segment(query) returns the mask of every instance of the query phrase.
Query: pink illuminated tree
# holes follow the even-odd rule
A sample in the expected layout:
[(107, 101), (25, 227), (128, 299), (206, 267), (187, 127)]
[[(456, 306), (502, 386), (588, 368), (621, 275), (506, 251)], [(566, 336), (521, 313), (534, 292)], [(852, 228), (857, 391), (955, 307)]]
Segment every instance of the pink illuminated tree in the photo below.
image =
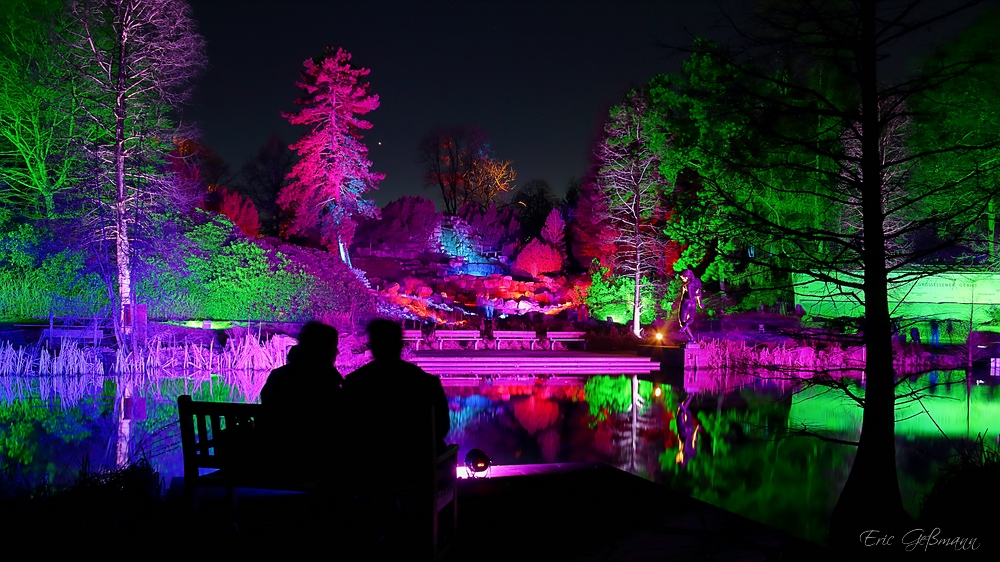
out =
[(520, 253), (512, 265), (512, 269), (517, 272), (522, 272), (537, 278), (539, 274), (559, 271), (562, 267), (563, 260), (558, 250), (536, 238), (531, 240)]
[(305, 61), (298, 86), (306, 92), (296, 103), (302, 107), (299, 111), (282, 114), (292, 124), (312, 127), (299, 142), (289, 146), (301, 156), (288, 176), (289, 184), (279, 193), (278, 204), (292, 215), (286, 233), (305, 235), (311, 231), (318, 231), (324, 244), (337, 247), (343, 261), (349, 262), (346, 250), (353, 235), (356, 217), (375, 217), (377, 212), (373, 203), (364, 197), (385, 175), (371, 171), (367, 148), (362, 142), (361, 130), (371, 129), (372, 124), (360, 117), (379, 107), (378, 95), (369, 95), (367, 82), (362, 81), (369, 73), (368, 69), (351, 67), (351, 55), (342, 49), (333, 50), (328, 47), (323, 58)]

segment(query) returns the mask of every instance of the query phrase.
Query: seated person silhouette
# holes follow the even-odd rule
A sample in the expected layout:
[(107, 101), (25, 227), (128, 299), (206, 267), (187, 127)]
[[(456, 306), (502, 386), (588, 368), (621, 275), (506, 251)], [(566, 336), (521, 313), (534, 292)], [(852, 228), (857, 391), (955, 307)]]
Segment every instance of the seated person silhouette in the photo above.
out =
[(270, 458), (261, 461), (270, 476), (293, 479), (305, 482), (331, 477), (336, 478), (337, 465), (325, 462), (331, 449), (335, 450), (341, 447), (341, 399), (343, 379), (334, 365), (337, 356), (338, 332), (334, 327), (312, 320), (304, 325), (298, 334), (298, 343), (289, 350), (287, 364), (271, 371), (261, 393), (261, 403), (266, 409), (266, 418), (259, 428)]
[[(425, 372), (417, 366), (401, 359), (403, 344), (401, 327), (396, 322), (381, 319), (372, 321), (367, 328), (369, 344), (374, 360), (345, 377), (344, 393), (351, 447), (351, 458), (356, 459), (351, 478), (358, 492), (355, 497), (361, 511), (359, 524), (368, 527), (363, 531), (385, 536), (399, 532), (398, 525), (407, 525), (408, 516), (422, 507), (418, 498), (386, 490), (421, 486), (425, 476), (429, 481), (432, 455), (445, 450), (444, 439), (450, 428), (447, 399), (439, 379)], [(432, 450), (431, 406), (434, 406), (434, 430), (433, 439), (436, 450)]]
[(383, 467), (391, 465), (410, 467), (429, 459), (431, 453), (428, 449), (430, 436), (430, 407), (435, 407), (435, 439), (438, 452), (445, 450), (444, 438), (450, 428), (447, 399), (439, 378), (425, 372), (417, 366), (401, 359), (403, 344), (401, 327), (396, 322), (380, 319), (371, 322), (367, 328), (370, 349), (375, 360), (348, 375), (344, 383), (344, 391), (355, 454), (362, 455), (365, 477), (390, 477), (397, 482), (407, 477), (406, 470), (395, 470)]

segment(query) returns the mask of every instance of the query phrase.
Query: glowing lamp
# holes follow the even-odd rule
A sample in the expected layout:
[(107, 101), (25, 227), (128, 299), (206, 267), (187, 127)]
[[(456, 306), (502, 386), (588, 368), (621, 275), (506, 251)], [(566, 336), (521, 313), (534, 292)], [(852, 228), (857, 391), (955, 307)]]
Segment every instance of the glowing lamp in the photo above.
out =
[(470, 475), (486, 472), (491, 466), (491, 460), (486, 453), (479, 449), (471, 449), (466, 455), (464, 461), (467, 469)]
[(656, 387), (654, 390), (654, 396), (656, 397), (660, 397), (662, 393), (662, 391), (660, 387)]
[(663, 334), (658, 332), (655, 334), (655, 338), (657, 341), (661, 341), (663, 338)]

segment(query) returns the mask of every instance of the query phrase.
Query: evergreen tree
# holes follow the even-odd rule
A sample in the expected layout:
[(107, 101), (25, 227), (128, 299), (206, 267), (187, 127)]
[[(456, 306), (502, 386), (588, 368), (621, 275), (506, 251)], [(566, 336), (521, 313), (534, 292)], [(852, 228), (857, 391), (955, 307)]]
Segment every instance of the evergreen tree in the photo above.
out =
[(337, 247), (343, 261), (349, 262), (347, 251), (356, 225), (354, 217), (374, 217), (377, 211), (373, 203), (364, 197), (385, 175), (368, 170), (371, 164), (360, 132), (371, 128), (371, 123), (360, 117), (379, 107), (378, 95), (368, 95), (368, 83), (360, 81), (370, 73), (368, 69), (351, 67), (351, 55), (342, 49), (327, 49), (325, 55), (317, 60), (307, 60), (298, 86), (305, 91), (305, 96), (295, 102), (303, 108), (296, 112), (283, 114), (291, 124), (308, 126), (312, 129), (290, 148), (298, 152), (300, 159), (293, 167), (289, 177), (290, 183), (279, 193), (278, 204), (293, 213), (287, 233), (305, 235), (312, 229), (318, 231), (324, 244)]
[(541, 235), (543, 240), (557, 250), (564, 260), (566, 259), (565, 232), (566, 227), (559, 209), (553, 209), (549, 214), (542, 229)]

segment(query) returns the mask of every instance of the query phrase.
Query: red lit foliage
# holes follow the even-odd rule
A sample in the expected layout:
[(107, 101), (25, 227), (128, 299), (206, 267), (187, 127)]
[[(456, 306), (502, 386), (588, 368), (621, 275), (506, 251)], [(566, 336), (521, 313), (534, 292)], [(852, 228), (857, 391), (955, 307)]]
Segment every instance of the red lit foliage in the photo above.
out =
[(251, 201), (240, 194), (236, 192), (227, 190), (226, 188), (218, 188), (222, 198), (219, 210), (222, 214), (229, 218), (248, 237), (255, 238), (259, 236), (261, 226), (258, 211)]
[(562, 257), (560, 252), (547, 243), (542, 242), (537, 239), (532, 239), (519, 255), (512, 265), (512, 269), (516, 272), (527, 274), (536, 278), (539, 274), (559, 271), (562, 267)]
[(226, 173), (227, 167), (223, 160), (209, 147), (191, 139), (179, 139), (175, 141), (175, 148), (169, 155), (170, 169), (173, 173), (179, 189), (188, 191), (196, 202), (196, 206), (209, 211), (221, 213), (231, 220), (247, 236), (253, 238), (258, 237), (261, 229), (258, 212), (252, 201), (235, 191), (228, 190), (220, 185)]

